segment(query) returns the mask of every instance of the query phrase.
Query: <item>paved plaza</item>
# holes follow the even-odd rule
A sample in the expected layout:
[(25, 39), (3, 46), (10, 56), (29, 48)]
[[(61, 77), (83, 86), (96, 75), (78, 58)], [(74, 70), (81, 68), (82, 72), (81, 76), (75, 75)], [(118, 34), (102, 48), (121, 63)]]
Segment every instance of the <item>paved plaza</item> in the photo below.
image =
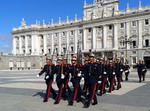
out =
[[(39, 78), (36, 77), (39, 71), (37, 70), (35, 71), (0, 71), (0, 111), (80, 111), (84, 110), (95, 111), (150, 111), (150, 70), (147, 74), (146, 77), (146, 81), (141, 83), (138, 83), (138, 78), (136, 70), (132, 70), (132, 71), (129, 77), (129, 81), (128, 82), (124, 81), (122, 84), (122, 88), (111, 93), (108, 93), (102, 96), (98, 96), (98, 101), (99, 101), (98, 105), (94, 106), (91, 105), (88, 109), (84, 109), (83, 107), (83, 103), (77, 103), (75, 102), (73, 106), (67, 106), (68, 102), (63, 100), (60, 101), (60, 104), (56, 105), (52, 104), (55, 102), (54, 101), (51, 97), (47, 103), (42, 103), (45, 92), (46, 85), (45, 84), (44, 79), (44, 75)], [(53, 86), (56, 91), (57, 89), (55, 82), (54, 84), (53, 82)]]

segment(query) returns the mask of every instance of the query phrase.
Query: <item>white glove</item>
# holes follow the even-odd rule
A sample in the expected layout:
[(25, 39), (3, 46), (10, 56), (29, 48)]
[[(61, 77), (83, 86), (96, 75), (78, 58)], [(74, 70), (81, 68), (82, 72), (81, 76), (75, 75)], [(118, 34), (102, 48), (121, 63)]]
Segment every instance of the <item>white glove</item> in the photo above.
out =
[(65, 75), (63, 74), (61, 74), (61, 79), (64, 79), (65, 77)]
[(105, 75), (108, 73), (104, 72)]
[(103, 81), (98, 81), (99, 84), (103, 83), (101, 82)]
[(129, 70), (126, 70), (125, 73), (129, 72)]
[(83, 78), (82, 76), (81, 81), (84, 81), (84, 77)]
[(81, 73), (77, 73), (79, 74), (76, 76), (81, 77)]
[(123, 70), (124, 69), (119, 70), (122, 72)]
[(36, 75), (37, 77), (41, 77), (38, 75), (40, 74)]
[(49, 76), (46, 76), (46, 79), (49, 79)]
[(115, 72), (113, 72), (113, 75), (115, 75)]
[(145, 70), (146, 69), (141, 70), (144, 72)]

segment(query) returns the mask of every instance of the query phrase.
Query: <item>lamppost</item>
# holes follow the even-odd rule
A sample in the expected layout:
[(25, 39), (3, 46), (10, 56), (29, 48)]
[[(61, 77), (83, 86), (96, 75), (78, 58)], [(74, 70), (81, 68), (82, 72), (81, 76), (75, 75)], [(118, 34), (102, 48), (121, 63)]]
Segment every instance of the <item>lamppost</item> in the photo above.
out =
[(128, 62), (127, 55), (128, 47), (128, 43), (130, 46), (133, 42), (131, 38), (127, 38), (127, 35), (125, 35), (125, 39), (124, 40), (119, 43), (121, 43), (125, 44), (125, 54), (126, 52), (125, 58), (125, 62)]

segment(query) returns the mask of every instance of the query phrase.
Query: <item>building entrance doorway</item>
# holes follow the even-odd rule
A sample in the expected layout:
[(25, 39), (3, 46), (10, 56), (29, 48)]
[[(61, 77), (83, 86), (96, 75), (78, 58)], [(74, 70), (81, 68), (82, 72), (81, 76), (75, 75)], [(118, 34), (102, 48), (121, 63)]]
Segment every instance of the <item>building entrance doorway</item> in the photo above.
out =
[(144, 60), (147, 68), (150, 68), (150, 56), (146, 57), (144, 57)]

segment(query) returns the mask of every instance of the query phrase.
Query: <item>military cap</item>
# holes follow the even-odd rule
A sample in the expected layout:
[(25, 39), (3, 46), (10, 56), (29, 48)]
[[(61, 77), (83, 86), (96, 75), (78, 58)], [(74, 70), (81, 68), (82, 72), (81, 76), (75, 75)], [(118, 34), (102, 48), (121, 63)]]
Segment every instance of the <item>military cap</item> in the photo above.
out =
[(62, 58), (60, 57), (58, 57), (57, 60), (62, 60)]
[(95, 56), (92, 52), (91, 54), (90, 52), (89, 57), (95, 57)]
[(72, 61), (77, 61), (77, 59), (78, 58), (74, 57), (73, 56)]

